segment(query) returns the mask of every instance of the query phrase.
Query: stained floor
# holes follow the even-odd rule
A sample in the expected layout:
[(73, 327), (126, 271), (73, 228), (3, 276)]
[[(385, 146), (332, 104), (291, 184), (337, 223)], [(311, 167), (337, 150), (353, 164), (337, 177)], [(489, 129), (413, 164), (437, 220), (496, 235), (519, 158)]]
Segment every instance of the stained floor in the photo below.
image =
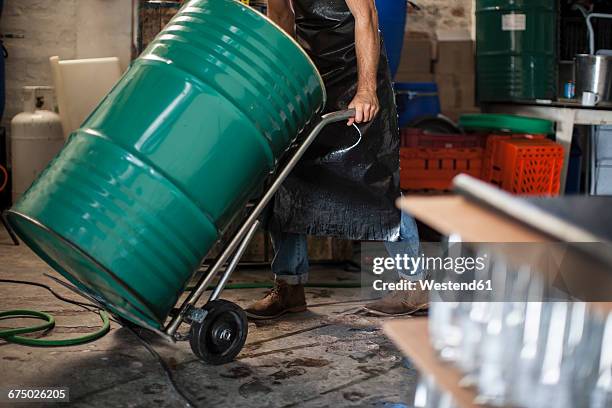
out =
[[(168, 370), (164, 371), (162, 364), (131, 331), (114, 323), (110, 333), (98, 341), (80, 346), (48, 349), (24, 347), (0, 341), (0, 387), (69, 387), (71, 404), (78, 407), (178, 407), (191, 405), (201, 407), (343, 407), (348, 406), (371, 407), (407, 407), (414, 391), (416, 373), (380, 330), (382, 319), (364, 315), (362, 307), (364, 303), (359, 289), (309, 288), (307, 292), (309, 311), (280, 320), (250, 323), (247, 344), (235, 362), (222, 366), (208, 366), (194, 357), (187, 342), (172, 344), (152, 334), (143, 335), (162, 359)], [(48, 312), (56, 317), (57, 324), (48, 338), (65, 338), (93, 331), (101, 324), (98, 315), (58, 300), (42, 288), (0, 283), (0, 310), (23, 308)], [(76, 298), (74, 294), (43, 275), (52, 271), (24, 246), (13, 246), (5, 231), (0, 228), (0, 279), (15, 279), (46, 283), (67, 297)], [(311, 282), (336, 282), (359, 281), (359, 274), (334, 267), (315, 266), (311, 273)], [(225, 290), (222, 297), (244, 306), (265, 293), (265, 289)], [(236, 272), (232, 282), (268, 282), (271, 274), (265, 269), (242, 270)], [(20, 321), (1, 321), (0, 326), (7, 327)]]

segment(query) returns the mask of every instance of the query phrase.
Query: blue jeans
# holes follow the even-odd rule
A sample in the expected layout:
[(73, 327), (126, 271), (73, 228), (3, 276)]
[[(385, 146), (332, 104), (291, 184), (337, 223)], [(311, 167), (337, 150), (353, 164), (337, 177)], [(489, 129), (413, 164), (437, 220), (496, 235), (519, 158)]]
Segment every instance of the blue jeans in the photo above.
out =
[[(272, 263), (272, 270), (276, 278), (284, 280), (289, 284), (303, 284), (307, 282), (309, 267), (307, 241), (306, 235), (300, 234), (280, 232), (271, 230), (270, 233), (275, 253)], [(420, 244), (417, 226), (415, 220), (409, 215), (402, 212), (400, 227), (400, 239), (396, 242), (385, 242), (385, 246), (390, 256), (394, 257), (398, 255), (418, 256)], [(412, 280), (416, 280), (421, 278), (420, 273), (412, 275), (406, 275), (399, 273), (400, 278)]]

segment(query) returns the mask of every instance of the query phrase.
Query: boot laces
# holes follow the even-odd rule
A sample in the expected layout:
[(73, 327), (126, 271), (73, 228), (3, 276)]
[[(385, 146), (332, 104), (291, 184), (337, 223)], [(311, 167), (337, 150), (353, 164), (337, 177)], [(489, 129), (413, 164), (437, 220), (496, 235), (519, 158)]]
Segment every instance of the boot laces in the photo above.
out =
[(279, 298), (281, 294), (281, 285), (276, 282), (275, 283), (273, 287), (268, 293), (266, 297), (277, 298)]

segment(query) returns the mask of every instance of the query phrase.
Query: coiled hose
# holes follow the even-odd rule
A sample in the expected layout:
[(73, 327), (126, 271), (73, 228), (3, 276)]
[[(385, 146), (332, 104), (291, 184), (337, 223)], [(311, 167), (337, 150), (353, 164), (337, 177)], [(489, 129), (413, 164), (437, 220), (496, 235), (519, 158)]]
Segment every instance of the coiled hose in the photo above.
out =
[(0, 339), (13, 343), (27, 346), (38, 347), (61, 347), (78, 345), (99, 339), (105, 335), (110, 331), (110, 319), (108, 314), (95, 305), (81, 302), (66, 298), (53, 290), (50, 286), (36, 282), (8, 279), (0, 279), (0, 283), (16, 284), (34, 286), (43, 288), (50, 292), (53, 296), (60, 300), (80, 307), (91, 312), (97, 312), (102, 320), (102, 327), (96, 331), (82, 336), (66, 339), (40, 339), (21, 336), (23, 334), (39, 332), (47, 332), (54, 328), (55, 324), (55, 320), (53, 316), (47, 313), (31, 310), (23, 309), (4, 311), (0, 311), (0, 320), (23, 318), (31, 318), (45, 321), (39, 324), (26, 327), (13, 328), (0, 330)]
[(20, 336), (22, 334), (32, 333), (42, 331), (46, 332), (52, 329), (55, 325), (55, 318), (49, 314), (38, 311), (23, 309), (19, 310), (15, 310), (0, 312), (0, 319), (15, 318), (34, 318), (46, 321), (43, 323), (27, 327), (23, 327), (11, 329), (0, 330), (0, 338), (9, 342), (27, 346), (40, 347), (59, 347), (79, 345), (99, 339), (109, 332), (110, 328), (110, 320), (108, 314), (102, 310), (99, 313), (103, 323), (102, 327), (95, 332), (74, 338), (53, 340), (32, 338)]
[[(110, 331), (110, 319), (108, 314), (95, 305), (76, 301), (61, 296), (50, 287), (41, 283), (6, 279), (0, 279), (0, 283), (22, 284), (40, 287), (49, 291), (57, 298), (62, 301), (79, 306), (89, 311), (98, 313), (102, 321), (102, 327), (96, 331), (82, 336), (66, 339), (39, 339), (21, 336), (25, 334), (39, 332), (47, 332), (53, 329), (55, 325), (55, 320), (53, 316), (47, 313), (32, 310), (22, 309), (6, 311), (0, 311), (0, 320), (22, 318), (31, 318), (43, 320), (43, 323), (30, 326), (0, 330), (0, 339), (17, 344), (35, 347), (62, 347), (79, 345), (99, 339)], [(356, 288), (361, 286), (359, 282), (351, 282), (339, 283), (334, 282), (330, 283), (320, 283), (306, 284), (305, 287), (316, 288)], [(273, 284), (269, 283), (238, 283), (227, 285), (225, 289), (263, 289), (272, 288)], [(194, 287), (187, 287), (188, 292)]]

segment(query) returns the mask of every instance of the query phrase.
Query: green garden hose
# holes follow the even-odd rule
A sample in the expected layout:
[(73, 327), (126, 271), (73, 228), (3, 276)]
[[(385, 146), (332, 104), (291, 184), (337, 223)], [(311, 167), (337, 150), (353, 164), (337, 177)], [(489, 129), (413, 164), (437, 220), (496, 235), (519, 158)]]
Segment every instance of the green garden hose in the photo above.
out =
[(42, 312), (23, 309), (25, 310), (15, 310), (0, 312), (0, 319), (29, 318), (34, 318), (46, 321), (40, 324), (27, 327), (0, 330), (0, 338), (8, 342), (29, 346), (40, 347), (58, 347), (79, 345), (99, 339), (109, 332), (110, 328), (110, 322), (108, 314), (101, 310), (99, 314), (102, 320), (103, 324), (101, 328), (95, 332), (74, 338), (66, 339), (49, 340), (43, 339), (36, 339), (20, 336), (22, 334), (51, 330), (55, 325), (55, 319), (49, 314)]
[[(40, 347), (59, 347), (79, 345), (99, 339), (109, 332), (110, 328), (110, 320), (108, 315), (104, 310), (99, 310), (99, 314), (103, 324), (101, 328), (95, 332), (74, 338), (53, 340), (24, 337), (19, 335), (51, 330), (55, 325), (55, 318), (49, 314), (43, 312), (31, 310), (22, 309), (20, 310), (0, 311), (0, 319), (31, 318), (43, 320), (44, 322), (39, 324), (30, 326), (0, 330), (0, 339), (13, 343), (27, 346)], [(50, 291), (54, 296), (63, 301), (81, 306), (82, 307), (88, 306), (95, 307), (95, 306), (69, 300), (54, 292), (49, 286), (35, 282), (0, 279), (0, 283), (8, 283), (32, 285), (44, 288)], [(359, 282), (333, 282), (329, 283), (315, 283), (303, 285), (306, 287), (313, 288), (358, 288), (362, 286)], [(225, 289), (268, 289), (273, 287), (273, 283), (236, 283), (227, 285)], [(188, 287), (187, 290), (191, 290), (195, 287)], [(208, 290), (214, 290), (213, 286)]]

